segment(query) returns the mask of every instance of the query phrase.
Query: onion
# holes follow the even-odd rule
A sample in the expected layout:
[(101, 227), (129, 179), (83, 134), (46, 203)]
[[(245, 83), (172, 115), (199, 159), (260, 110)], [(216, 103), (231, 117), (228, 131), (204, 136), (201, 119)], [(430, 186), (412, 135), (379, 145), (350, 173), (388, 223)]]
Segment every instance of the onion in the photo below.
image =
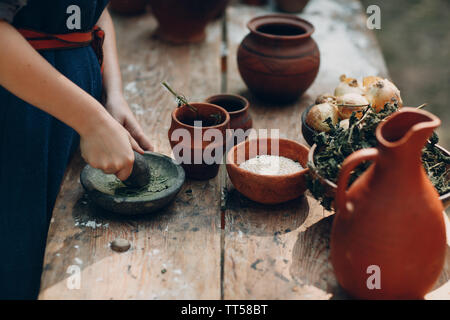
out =
[(367, 99), (371, 105), (377, 112), (381, 111), (386, 103), (396, 103), (400, 109), (403, 105), (399, 89), (390, 81), (386, 79), (382, 79), (372, 83), (371, 85), (367, 87), (365, 95)]
[(349, 119), (345, 119), (339, 122), (339, 127), (340, 127), (346, 130), (349, 128), (349, 124), (350, 120)]
[(365, 107), (369, 106), (369, 101), (365, 97), (360, 94), (354, 93), (348, 93), (338, 97), (336, 102), (338, 107), (339, 115), (340, 119), (349, 119), (353, 112), (356, 112), (356, 117), (360, 118)]
[(328, 93), (325, 93), (318, 96), (315, 101), (315, 104), (330, 103), (334, 104), (336, 102), (336, 98), (335, 96)]
[(368, 76), (363, 78), (363, 86), (364, 88), (368, 88), (370, 86), (374, 83), (375, 83), (380, 80), (384, 80), (383, 79), (377, 76)]
[(325, 122), (324, 122), (327, 118), (331, 118), (332, 124), (335, 125), (338, 123), (338, 111), (336, 106), (332, 104), (328, 103), (321, 103), (323, 104), (314, 105), (308, 113), (306, 119), (306, 123), (312, 128), (318, 131), (324, 132), (328, 132), (330, 129), (329, 125)]
[(359, 84), (357, 80), (357, 79), (352, 78), (348, 78), (344, 75), (343, 74), (340, 78), (341, 83), (340, 81), (339, 85), (336, 88), (334, 94), (336, 97), (344, 95), (348, 93), (353, 93), (364, 94), (364, 90)]

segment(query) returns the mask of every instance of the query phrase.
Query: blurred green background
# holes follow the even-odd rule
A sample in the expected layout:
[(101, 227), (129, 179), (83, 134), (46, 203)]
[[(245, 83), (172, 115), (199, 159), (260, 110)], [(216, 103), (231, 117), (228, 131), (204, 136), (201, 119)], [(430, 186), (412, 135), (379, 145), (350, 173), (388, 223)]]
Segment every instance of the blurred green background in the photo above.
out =
[(381, 8), (381, 30), (374, 30), (383, 52), (391, 78), (401, 91), (402, 98), (406, 106), (417, 106), (425, 102), (429, 104), (425, 109), (441, 117), (442, 125), (438, 132), (440, 139), (440, 144), (447, 148), (450, 147), (450, 124), (449, 87), (450, 77), (449, 64), (450, 28), (450, 0), (360, 0), (366, 9), (369, 5), (376, 4)]

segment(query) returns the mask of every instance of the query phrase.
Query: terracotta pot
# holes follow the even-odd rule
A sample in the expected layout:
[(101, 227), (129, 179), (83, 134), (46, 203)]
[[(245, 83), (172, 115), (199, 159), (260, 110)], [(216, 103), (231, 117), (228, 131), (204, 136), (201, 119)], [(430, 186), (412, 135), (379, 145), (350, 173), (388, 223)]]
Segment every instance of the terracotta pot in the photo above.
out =
[(225, 109), (229, 113), (230, 117), (230, 129), (242, 129), (245, 131), (252, 128), (252, 121), (251, 117), (249, 113), (249, 109), (250, 105), (247, 99), (243, 97), (238, 95), (226, 94), (219, 94), (207, 98), (205, 101), (212, 104), (217, 105)]
[[(306, 185), (305, 176), (308, 172), (307, 165), (307, 157), (309, 149), (305, 146), (294, 141), (286, 139), (278, 139), (279, 151), (276, 155), (283, 156), (299, 162), (306, 169), (292, 174), (282, 175), (266, 175), (256, 174), (240, 168), (239, 166), (242, 162), (261, 154), (274, 154), (271, 147), (273, 139), (269, 138), (263, 139), (259, 138), (242, 142), (231, 149), (227, 155), (227, 162), (226, 167), (231, 181), (236, 189), (241, 193), (253, 201), (265, 204), (276, 204), (285, 202), (297, 198), (303, 194), (306, 189)], [(253, 142), (253, 147), (250, 146)]]
[[(182, 148), (189, 151), (190, 155), (190, 163), (180, 163), (186, 172), (186, 176), (192, 179), (203, 180), (211, 179), (217, 175), (222, 158), (220, 158), (220, 162), (209, 164), (204, 161), (202, 156), (208, 146), (209, 149), (217, 147), (223, 154), (226, 146), (226, 131), (229, 127), (230, 117), (226, 110), (216, 105), (205, 103), (191, 103), (198, 111), (198, 115), (186, 106), (179, 107), (172, 112), (172, 119), (171, 126), (168, 132), (169, 141), (173, 150), (177, 145), (177, 148)], [(203, 123), (204, 127), (193, 127), (193, 121), (200, 118), (204, 121), (211, 121), (213, 114), (220, 114), (222, 121), (219, 125), (210, 125)], [(216, 129), (220, 131), (222, 139), (210, 141), (204, 137), (209, 129)], [(182, 137), (180, 140), (172, 135), (176, 129), (186, 129), (189, 133), (190, 139), (185, 141)], [(200, 156), (200, 163), (195, 164), (196, 154)], [(185, 155), (181, 151), (180, 156)], [(175, 154), (176, 159), (178, 154)], [(216, 154), (213, 152), (213, 156)]]
[(315, 28), (308, 22), (293, 15), (279, 14), (258, 17), (251, 20), (247, 25), (251, 32), (244, 39), (238, 50), (238, 62), (239, 70), (244, 81), (252, 93), (261, 98), (282, 102), (290, 102), (296, 99), (308, 89), (316, 77), (320, 63), (320, 53), (317, 45), (311, 36)]
[(309, 0), (276, 0), (278, 8), (283, 11), (285, 12), (292, 13), (297, 13), (302, 12), (306, 5), (308, 4)]
[(266, 5), (268, 2), (268, 0), (243, 0), (243, 3), (250, 5)]
[(111, 0), (109, 6), (113, 11), (123, 15), (136, 15), (145, 12), (146, 7), (148, 3), (148, 0)]
[(150, 4), (152, 8), (153, 12), (159, 23), (159, 28), (156, 34), (164, 40), (170, 42), (180, 44), (200, 42), (204, 40), (206, 36), (205, 29), (208, 23), (218, 15), (228, 0), (152, 0)]
[[(440, 125), (440, 119), (428, 112), (406, 107), (391, 116), (377, 127), (376, 136), (379, 144), (378, 148), (362, 149), (349, 156), (343, 163), (338, 182), (336, 197), (337, 214), (334, 220), (331, 235), (331, 259), (337, 279), (344, 289), (354, 297), (365, 299), (423, 299), (425, 294), (430, 291), (440, 274), (444, 264), (446, 249), (445, 223), (443, 217), (443, 207), (438, 194), (428, 177), (421, 163), (421, 151), (434, 129)], [(359, 163), (372, 160), (372, 165), (346, 190), (350, 174)], [(372, 266), (379, 269), (380, 289), (369, 289), (368, 284), (376, 285), (376, 281), (367, 279), (375, 272)]]
[(231, 0), (224, 0), (226, 1), (221, 1), (223, 2), (221, 6), (218, 11), (218, 12), (214, 18), (215, 19), (219, 19), (217, 18), (223, 17), (223, 16), (226, 11), (228, 5), (230, 1)]

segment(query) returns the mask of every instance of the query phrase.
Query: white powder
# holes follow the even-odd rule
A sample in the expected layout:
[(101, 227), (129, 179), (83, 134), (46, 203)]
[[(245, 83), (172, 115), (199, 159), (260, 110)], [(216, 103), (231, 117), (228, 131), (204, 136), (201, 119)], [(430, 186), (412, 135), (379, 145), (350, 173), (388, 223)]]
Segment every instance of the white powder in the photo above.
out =
[(257, 174), (266, 175), (282, 175), (291, 174), (303, 170), (303, 167), (298, 163), (288, 158), (282, 156), (266, 155), (260, 155), (243, 162), (238, 166), (243, 169)]

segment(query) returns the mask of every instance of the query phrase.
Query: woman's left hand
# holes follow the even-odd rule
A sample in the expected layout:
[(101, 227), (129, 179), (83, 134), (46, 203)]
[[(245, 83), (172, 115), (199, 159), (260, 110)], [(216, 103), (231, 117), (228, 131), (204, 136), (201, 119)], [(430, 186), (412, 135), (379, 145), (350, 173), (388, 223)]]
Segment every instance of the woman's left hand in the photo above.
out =
[(147, 151), (153, 151), (153, 147), (149, 139), (145, 134), (133, 113), (130, 108), (123, 95), (108, 99), (105, 106), (108, 111), (131, 135), (136, 141), (143, 150)]

